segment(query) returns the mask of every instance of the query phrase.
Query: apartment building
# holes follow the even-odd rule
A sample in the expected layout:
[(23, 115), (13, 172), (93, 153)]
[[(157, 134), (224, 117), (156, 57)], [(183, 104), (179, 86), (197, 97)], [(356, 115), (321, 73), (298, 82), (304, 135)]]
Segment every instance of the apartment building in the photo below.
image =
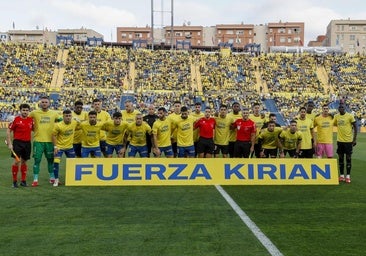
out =
[(56, 44), (58, 43), (57, 38), (60, 37), (65, 37), (72, 38), (72, 40), (80, 42), (87, 42), (88, 38), (99, 38), (103, 39), (103, 35), (91, 29), (82, 28), (80, 29), (60, 29), (56, 31), (52, 31), (47, 29), (27, 30), (8, 30), (8, 41), (22, 43), (37, 43)]
[(253, 43), (254, 39), (254, 25), (234, 24), (219, 24), (221, 25), (216, 25), (216, 34), (214, 39), (213, 40), (216, 44), (217, 45), (222, 43), (226, 43), (234, 45), (232, 46), (238, 48), (243, 48), (245, 45)]
[(333, 20), (328, 24), (326, 33), (326, 37), (323, 45), (329, 47), (341, 47), (343, 52), (352, 53), (350, 54), (359, 53), (365, 53), (366, 41), (366, 20), (355, 20), (348, 19), (344, 20)]
[[(166, 45), (171, 45), (176, 46), (178, 42), (189, 42), (191, 47), (209, 47), (221, 45), (229, 45), (236, 49), (242, 49), (249, 44), (260, 44), (263, 52), (268, 51), (271, 46), (302, 46), (304, 39), (304, 22), (280, 22), (278, 23), (272, 23), (256, 25), (250, 24), (219, 24), (209, 27), (185, 25), (179, 26), (173, 26), (173, 30), (170, 26), (158, 29), (154, 29), (154, 43), (162, 43)], [(132, 43), (133, 40), (146, 40), (150, 43), (152, 42), (151, 27), (144, 28), (134, 27), (117, 27), (117, 43)]]
[(281, 22), (276, 23), (267, 23), (267, 30), (266, 34), (267, 40), (267, 47), (276, 46), (303, 46), (304, 42), (304, 28), (305, 26), (303, 22)]
[(132, 44), (134, 40), (145, 40), (151, 43), (151, 27), (147, 26), (145, 27), (117, 27), (117, 42), (120, 43)]
[(171, 33), (172, 31), (171, 26), (168, 26), (164, 27), (165, 35), (164, 39), (166, 44), (170, 44), (171, 39), (173, 39), (173, 45), (174, 45), (179, 41), (189, 41), (192, 47), (193, 46), (203, 46), (203, 26), (192, 26), (183, 24), (182, 26), (173, 26), (173, 37), (171, 37)]

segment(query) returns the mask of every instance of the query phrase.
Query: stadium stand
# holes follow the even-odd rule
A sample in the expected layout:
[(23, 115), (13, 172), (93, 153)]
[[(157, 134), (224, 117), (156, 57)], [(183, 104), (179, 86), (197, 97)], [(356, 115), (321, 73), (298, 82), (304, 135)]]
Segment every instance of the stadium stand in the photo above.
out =
[(273, 53), (267, 54), (233, 53), (229, 50), (218, 52), (206, 52), (194, 50), (181, 50), (177, 51), (165, 50), (129, 49), (115, 46), (59, 45), (55, 46), (40, 44), (31, 45), (4, 43), (0, 45), (0, 99), (1, 121), (5, 121), (14, 116), (20, 103), (27, 102), (36, 108), (39, 97), (44, 94), (50, 95), (53, 108), (60, 109), (72, 107), (74, 101), (79, 99), (83, 100), (86, 110), (90, 108), (93, 98), (101, 98), (110, 113), (121, 108), (124, 96), (133, 97), (137, 109), (144, 113), (149, 104), (166, 107), (169, 111), (173, 101), (178, 100), (191, 108), (198, 101), (203, 103), (203, 109), (207, 106), (217, 109), (220, 104), (230, 105), (235, 101), (240, 102), (242, 106), (250, 108), (254, 102), (262, 103), (262, 108), (282, 115), (284, 124), (295, 116), (300, 106), (303, 106), (310, 98), (318, 107), (325, 102), (330, 102), (332, 108), (336, 108), (339, 101), (344, 101), (359, 120), (365, 120), (365, 106), (366, 98), (363, 93), (363, 82), (366, 78), (365, 59), (363, 55), (292, 53)]

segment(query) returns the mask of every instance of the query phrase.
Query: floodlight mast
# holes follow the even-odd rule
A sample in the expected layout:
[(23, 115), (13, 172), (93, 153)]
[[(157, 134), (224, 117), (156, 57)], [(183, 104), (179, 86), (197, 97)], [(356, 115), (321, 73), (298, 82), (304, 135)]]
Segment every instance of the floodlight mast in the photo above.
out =
[(151, 45), (151, 49), (154, 50), (154, 7), (153, 9), (154, 0), (151, 0), (151, 38), (152, 40)]
[[(164, 27), (164, 20), (163, 18), (164, 14), (163, 1), (165, 0), (161, 0), (162, 8), (161, 6), (162, 10), (160, 11), (155, 11), (154, 8), (154, 0), (151, 0), (151, 47), (153, 51), (154, 49), (155, 36), (154, 33), (154, 18), (155, 12), (159, 12), (161, 13), (162, 23), (161, 21), (161, 26)], [(174, 24), (174, 0), (171, 0), (171, 10), (169, 11), (167, 11), (171, 13), (171, 24), (170, 39), (171, 49), (175, 48), (173, 44), (174, 38), (173, 32), (174, 32), (173, 28)]]
[(173, 33), (174, 17), (174, 7), (173, 9), (174, 0), (171, 0), (171, 34), (170, 32), (171, 38), (171, 50), (173, 50)]

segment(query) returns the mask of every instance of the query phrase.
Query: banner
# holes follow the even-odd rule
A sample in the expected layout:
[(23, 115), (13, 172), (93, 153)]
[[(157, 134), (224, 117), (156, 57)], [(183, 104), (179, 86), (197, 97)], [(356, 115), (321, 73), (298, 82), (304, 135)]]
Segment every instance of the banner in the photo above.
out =
[(338, 180), (337, 159), (268, 159), (224, 158), (175, 158), (173, 159), (163, 158), (74, 158), (66, 160), (66, 186), (135, 186), (156, 185), (160, 186), (165, 185), (338, 185)]

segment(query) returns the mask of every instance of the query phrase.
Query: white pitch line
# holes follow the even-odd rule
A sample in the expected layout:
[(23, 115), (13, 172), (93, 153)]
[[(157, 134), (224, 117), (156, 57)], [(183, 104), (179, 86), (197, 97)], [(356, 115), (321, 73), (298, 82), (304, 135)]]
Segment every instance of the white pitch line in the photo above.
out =
[(259, 228), (249, 217), (237, 204), (223, 188), (219, 185), (215, 185), (216, 188), (224, 198), (237, 214), (248, 228), (249, 228), (256, 237), (272, 256), (284, 256), (270, 240)]

